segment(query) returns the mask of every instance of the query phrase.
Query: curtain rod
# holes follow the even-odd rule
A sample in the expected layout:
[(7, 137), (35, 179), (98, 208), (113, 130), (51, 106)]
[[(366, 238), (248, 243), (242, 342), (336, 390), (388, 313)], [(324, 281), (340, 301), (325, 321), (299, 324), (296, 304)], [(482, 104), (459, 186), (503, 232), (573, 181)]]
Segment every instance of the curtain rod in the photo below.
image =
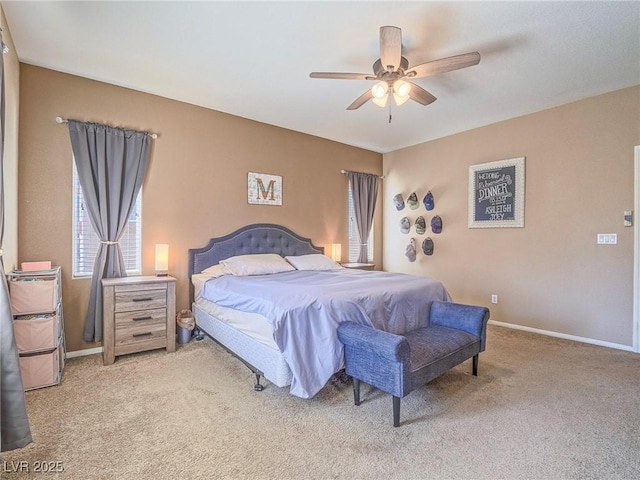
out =
[[(347, 174), (350, 172), (348, 171), (343, 169), (342, 171), (341, 169), (341, 173), (343, 174)], [(383, 176), (379, 176), (380, 179), (384, 179), (385, 178), (384, 174)]]
[[(59, 116), (55, 118), (56, 123), (62, 124), (63, 123), (68, 123), (68, 119), (63, 118)], [(156, 139), (158, 138), (158, 134), (154, 133), (149, 133), (149, 135), (152, 139)]]

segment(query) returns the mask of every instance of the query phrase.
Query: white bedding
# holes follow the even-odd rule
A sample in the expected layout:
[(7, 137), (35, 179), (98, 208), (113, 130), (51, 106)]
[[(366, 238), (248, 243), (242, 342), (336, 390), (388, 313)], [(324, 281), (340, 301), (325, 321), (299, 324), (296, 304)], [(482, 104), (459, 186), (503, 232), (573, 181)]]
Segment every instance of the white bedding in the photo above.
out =
[[(273, 338), (272, 328), (267, 319), (263, 316), (259, 314), (239, 311), (232, 308), (220, 306), (212, 302), (198, 296), (195, 302), (198, 307), (207, 313), (237, 330), (265, 345), (275, 350), (279, 350)], [(207, 279), (212, 277), (201, 275)]]
[(211, 275), (201, 273), (199, 274), (192, 274), (192, 283), (194, 287), (194, 296), (193, 298), (197, 299), (200, 297), (202, 288), (204, 284), (208, 279), (213, 278)]

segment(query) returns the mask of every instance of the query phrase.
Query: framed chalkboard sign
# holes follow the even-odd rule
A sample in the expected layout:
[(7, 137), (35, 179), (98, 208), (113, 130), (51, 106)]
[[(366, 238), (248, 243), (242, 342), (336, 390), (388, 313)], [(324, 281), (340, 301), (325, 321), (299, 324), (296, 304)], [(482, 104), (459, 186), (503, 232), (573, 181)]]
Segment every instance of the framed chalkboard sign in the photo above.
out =
[(525, 157), (516, 158), (469, 166), (468, 203), (469, 201), (468, 222), (468, 228), (524, 227)]

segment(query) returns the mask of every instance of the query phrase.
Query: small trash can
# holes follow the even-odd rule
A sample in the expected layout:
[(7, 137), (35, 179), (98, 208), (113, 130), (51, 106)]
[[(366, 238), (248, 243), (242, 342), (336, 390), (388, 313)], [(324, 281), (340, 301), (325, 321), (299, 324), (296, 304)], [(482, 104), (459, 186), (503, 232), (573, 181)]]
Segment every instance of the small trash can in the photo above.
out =
[(178, 344), (185, 344), (189, 342), (192, 336), (192, 332), (195, 327), (195, 321), (192, 312), (186, 309), (180, 311), (177, 315), (176, 319), (177, 325), (177, 340)]

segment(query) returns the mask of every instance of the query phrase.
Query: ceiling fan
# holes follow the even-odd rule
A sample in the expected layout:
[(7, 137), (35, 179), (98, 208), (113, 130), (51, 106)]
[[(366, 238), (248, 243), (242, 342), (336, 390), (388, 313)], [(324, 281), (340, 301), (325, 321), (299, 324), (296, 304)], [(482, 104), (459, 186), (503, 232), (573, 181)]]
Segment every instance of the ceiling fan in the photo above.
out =
[(365, 80), (373, 80), (378, 82), (347, 107), (347, 110), (355, 110), (371, 99), (379, 106), (384, 107), (392, 93), (397, 106), (411, 99), (423, 105), (427, 105), (435, 101), (436, 97), (418, 85), (407, 80), (430, 76), (476, 65), (480, 62), (480, 55), (477, 51), (431, 61), (409, 68), (408, 61), (402, 54), (402, 34), (400, 28), (392, 26), (382, 26), (380, 30), (380, 58), (373, 63), (373, 74), (326, 72), (310, 72), (310, 78)]

